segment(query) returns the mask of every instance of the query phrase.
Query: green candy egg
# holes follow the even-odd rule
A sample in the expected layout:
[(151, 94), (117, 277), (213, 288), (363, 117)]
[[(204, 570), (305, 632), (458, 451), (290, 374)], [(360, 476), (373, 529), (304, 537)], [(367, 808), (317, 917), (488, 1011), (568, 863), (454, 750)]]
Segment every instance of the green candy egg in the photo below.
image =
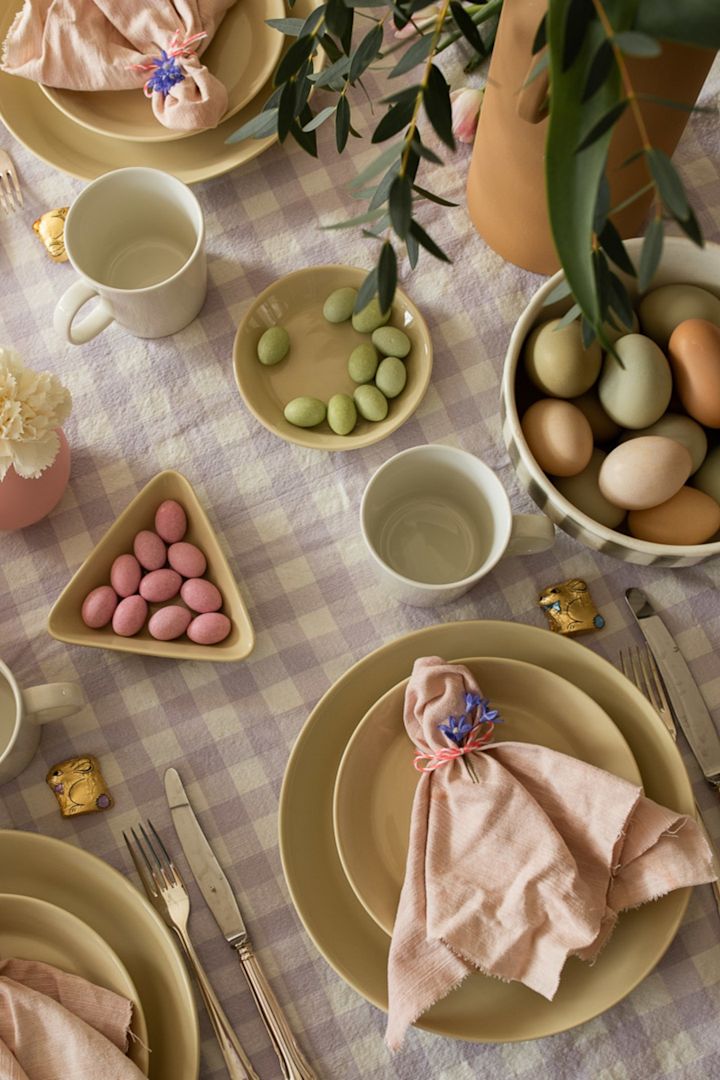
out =
[(352, 325), (355, 330), (361, 333), (371, 333), (388, 322), (391, 312), (390, 308), (386, 313), (382, 313), (377, 297), (374, 297), (365, 308), (361, 311), (352, 315)]
[(348, 362), (348, 373), (353, 381), (361, 384), (371, 382), (375, 376), (378, 365), (378, 352), (371, 343), (364, 343), (353, 349)]
[(403, 358), (409, 354), (411, 347), (411, 341), (404, 332), (394, 327), (381, 327), (372, 332), (372, 342), (382, 355)]
[(306, 428), (314, 427), (322, 423), (326, 416), (326, 404), (315, 397), (301, 396), (290, 401), (284, 408), (284, 415), (286, 420), (295, 426)]
[(385, 397), (391, 399), (397, 397), (404, 389), (407, 379), (407, 371), (402, 361), (394, 357), (387, 357), (379, 364), (375, 377), (375, 384)]
[(357, 420), (357, 411), (355, 403), (348, 394), (336, 394), (329, 399), (327, 410), (327, 418), (330, 428), (337, 434), (343, 436), (348, 435), (355, 427)]
[(357, 410), (364, 419), (373, 422), (379, 422), (387, 416), (388, 410), (388, 402), (384, 395), (375, 385), (360, 385), (355, 390), (353, 395)]
[(290, 346), (290, 339), (286, 330), (280, 326), (274, 326), (266, 330), (260, 338), (257, 347), (257, 356), (261, 363), (267, 366), (271, 366), (280, 362), (288, 353)]
[(326, 320), (334, 324), (345, 322), (351, 318), (357, 296), (357, 290), (350, 287), (345, 287), (333, 291), (327, 298), (323, 307), (323, 314)]

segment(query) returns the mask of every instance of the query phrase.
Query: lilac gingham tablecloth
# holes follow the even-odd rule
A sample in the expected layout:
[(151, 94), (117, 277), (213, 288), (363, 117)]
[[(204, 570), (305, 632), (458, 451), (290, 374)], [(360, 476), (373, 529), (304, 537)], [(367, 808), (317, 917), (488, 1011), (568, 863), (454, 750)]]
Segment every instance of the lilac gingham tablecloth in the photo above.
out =
[[(201, 317), (174, 338), (142, 342), (114, 326), (79, 349), (62, 343), (51, 327), (54, 303), (73, 277), (69, 266), (53, 264), (31, 232), (31, 222), (43, 210), (70, 203), (82, 185), (33, 158), (7, 134), (2, 141), (19, 167), (26, 203), (24, 212), (0, 222), (0, 343), (15, 346), (31, 366), (55, 371), (71, 387), (75, 408), (66, 429), (74, 457), (70, 487), (58, 508), (35, 528), (0, 536), (0, 653), (23, 685), (64, 679), (80, 682), (90, 703), (74, 718), (45, 727), (39, 754), (21, 777), (0, 788), (0, 826), (37, 831), (80, 845), (127, 874), (131, 870), (120, 832), (146, 815), (169, 827), (161, 777), (167, 765), (178, 765), (219, 857), (235, 883), (261, 959), (310, 1059), (325, 1080), (463, 1080), (525, 1077), (576, 1080), (641, 1080), (720, 1077), (720, 925), (709, 888), (695, 889), (681, 930), (655, 971), (617, 1007), (573, 1031), (535, 1042), (482, 1047), (411, 1030), (403, 1051), (392, 1057), (382, 1042), (386, 1017), (344, 983), (317, 952), (295, 914), (282, 876), (277, 837), (278, 798), (288, 753), (309, 711), (332, 682), (366, 653), (404, 633), (439, 621), (490, 618), (545, 625), (535, 597), (542, 586), (574, 576), (586, 579), (608, 626), (582, 643), (610, 659), (637, 639), (623, 595), (632, 583), (647, 589), (675, 636), (711, 709), (720, 710), (720, 560), (678, 571), (634, 567), (591, 552), (561, 532), (547, 555), (504, 560), (470, 595), (439, 611), (422, 611), (389, 602), (363, 547), (357, 522), (360, 496), (370, 474), (393, 453), (422, 442), (448, 442), (478, 454), (498, 472), (518, 512), (536, 509), (516, 482), (500, 437), (498, 401), (503, 357), (512, 325), (541, 279), (502, 262), (476, 235), (462, 205), (453, 211), (428, 204), (423, 219), (455, 261), (450, 269), (425, 256), (406, 287), (427, 318), (436, 351), (432, 384), (416, 415), (389, 439), (362, 451), (327, 455), (287, 444), (260, 427), (236, 393), (231, 358), (236, 325), (255, 295), (279, 276), (306, 265), (334, 262), (369, 266), (373, 254), (357, 232), (321, 232), (315, 225), (357, 212), (342, 187), (375, 153), (367, 141), (354, 143), (350, 157), (338, 158), (324, 130), (325, 152), (317, 162), (288, 142), (235, 172), (195, 187), (206, 217), (210, 285)], [(177, 467), (196, 486), (245, 595), (258, 637), (248, 661), (231, 665), (166, 661), (65, 646), (47, 635), (46, 613), (72, 573), (138, 490), (158, 471)], [(238, 1034), (262, 1077), (278, 1076), (277, 1062), (231, 954), (204, 905), (197, 903), (191, 923), (196, 944)], [(676, 157), (708, 239), (720, 240), (718, 117), (698, 114), (691, 121)], [(111, 812), (63, 820), (43, 778), (50, 765), (78, 751), (97, 754), (117, 803)], [(710, 830), (720, 841), (720, 807), (681, 738), (682, 749)], [(433, 178), (435, 189), (462, 202), (469, 148), (459, 148), (452, 167)], [(227, 1074), (204, 1015), (201, 1080), (219, 1080)], [(718, 66), (701, 95), (703, 103), (717, 103)]]

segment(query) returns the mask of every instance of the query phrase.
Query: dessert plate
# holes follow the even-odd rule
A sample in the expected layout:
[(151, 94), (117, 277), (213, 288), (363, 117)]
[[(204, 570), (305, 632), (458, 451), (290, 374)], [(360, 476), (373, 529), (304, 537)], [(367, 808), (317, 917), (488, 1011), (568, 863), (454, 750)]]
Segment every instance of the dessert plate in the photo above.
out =
[[(413, 765), (414, 747), (403, 726), (403, 708), (407, 680), (403, 680), (377, 701), (358, 725), (348, 744), (339, 766), (334, 795), (334, 828), (339, 855), (351, 886), (367, 911), (388, 935), (392, 932), (405, 870), (412, 803), (419, 775)], [(515, 660), (495, 658), (474, 658), (457, 661), (469, 667), (484, 695), (499, 712), (502, 720), (494, 729), (492, 742), (517, 741), (541, 745), (576, 758), (642, 786), (641, 776), (628, 744), (608, 715), (587, 694), (553, 672)]]
[[(281, 18), (285, 15), (283, 0), (237, 0), (225, 16), (207, 49), (200, 54), (203, 63), (225, 86), (228, 92), (228, 108), (222, 119), (227, 121), (254, 98), (272, 75), (282, 50), (283, 35), (266, 24), (266, 19)], [(141, 89), (118, 91), (78, 91), (41, 86), (42, 90), (55, 107), (72, 121), (97, 134), (131, 141), (162, 142), (186, 138), (196, 133), (176, 131), (166, 128), (153, 115), (151, 105)]]

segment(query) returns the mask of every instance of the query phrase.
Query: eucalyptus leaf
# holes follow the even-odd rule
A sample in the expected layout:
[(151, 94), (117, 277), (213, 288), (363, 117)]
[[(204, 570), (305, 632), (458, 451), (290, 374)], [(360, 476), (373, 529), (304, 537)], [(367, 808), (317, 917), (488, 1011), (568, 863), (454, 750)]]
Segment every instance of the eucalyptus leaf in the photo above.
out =
[(408, 101), (415, 101), (419, 93), (421, 93), (423, 88), (420, 84), (415, 84), (380, 99), (382, 104), (399, 104)]
[(414, 110), (413, 102), (405, 102), (394, 106), (383, 116), (372, 135), (372, 143), (378, 143), (384, 141), (407, 127), (412, 117)]
[(672, 215), (679, 220), (686, 220), (689, 215), (690, 209), (682, 182), (668, 155), (661, 150), (654, 148), (646, 150), (646, 156), (651, 173), (663, 201)]
[(536, 62), (530, 71), (523, 84), (523, 89), (532, 84), (542, 73), (548, 69), (549, 63), (549, 57), (547, 53), (543, 53)]
[(283, 142), (289, 133), (292, 124), (295, 117), (295, 87), (293, 83), (289, 81), (284, 84), (280, 98), (277, 117), (277, 128), (279, 141)]
[(412, 190), (408, 177), (399, 175), (394, 178), (390, 188), (388, 200), (390, 217), (394, 231), (402, 239), (406, 239), (412, 218)]
[(583, 315), (581, 321), (581, 333), (583, 346), (586, 350), (591, 346), (597, 335), (593, 324), (586, 319)]
[(615, 58), (610, 41), (606, 38), (600, 45), (596, 52), (589, 69), (581, 100), (584, 102), (590, 99), (605, 81), (613, 67), (615, 63)]
[(576, 302), (562, 317), (554, 329), (559, 330), (564, 328), (576, 320), (581, 313), (579, 305)]
[(628, 104), (628, 100), (624, 99), (614, 104), (593, 126), (581, 140), (577, 147), (576, 152), (580, 152), (594, 143), (612, 128), (624, 111)]
[(660, 44), (656, 39), (644, 33), (636, 31), (625, 31), (614, 35), (614, 42), (624, 54), (629, 56), (649, 58), (659, 56), (662, 51)]
[(266, 25), (281, 32), (286, 35), (295, 37), (299, 36), (303, 28), (305, 20), (297, 18), (279, 18), (265, 20)]
[(610, 296), (610, 307), (616, 312), (620, 319), (623, 327), (628, 329), (632, 328), (634, 312), (630, 298), (626, 289), (620, 278), (612, 272), (610, 272), (609, 280)]
[(572, 65), (582, 48), (587, 30), (595, 15), (595, 11), (592, 0), (569, 0), (565, 7), (564, 35), (562, 57), (562, 70), (567, 71)]
[(535, 34), (532, 45), (531, 50), (532, 55), (535, 55), (541, 51), (546, 45), (546, 14), (541, 19)]
[(611, 202), (611, 196), (609, 183), (604, 169), (599, 181), (593, 220), (593, 231), (597, 234), (601, 233), (605, 225), (610, 208)]
[(676, 219), (680, 227), (695, 244), (700, 247), (704, 246), (703, 235), (696, 217), (692, 209), (690, 209), (690, 213), (686, 219)]
[(317, 141), (316, 134), (313, 130), (307, 132), (303, 130), (303, 125), (309, 123), (313, 116), (312, 110), (306, 105), (298, 117), (294, 119), (291, 125), (289, 133), (305, 152), (313, 157), (317, 157)]
[(350, 130), (350, 120), (351, 114), (349, 102), (346, 95), (342, 95), (338, 101), (336, 116), (336, 124), (335, 128), (336, 146), (339, 153), (342, 153), (347, 143)]
[(450, 0), (450, 10), (457, 26), (462, 35), (469, 43), (475, 51), (482, 55), (486, 54), (485, 46), (480, 36), (478, 29), (469, 14), (463, 6), (458, 0)]
[(452, 208), (456, 207), (460, 204), (448, 200), (416, 184), (413, 184), (413, 189), (424, 198), (432, 202), (445, 207)]
[(337, 106), (333, 105), (324, 108), (318, 113), (313, 118), (303, 129), (305, 131), (310, 131), (315, 130), (319, 127), (336, 112)]
[(274, 135), (277, 130), (277, 124), (278, 108), (274, 108), (261, 112), (243, 125), (226, 140), (226, 144), (233, 144), (249, 138), (259, 139)]
[(656, 95), (651, 93), (637, 92), (636, 96), (638, 100), (673, 108), (682, 111), (693, 113), (717, 114), (718, 110), (712, 106), (702, 106), (689, 102), (684, 102)]
[(449, 87), (440, 69), (433, 64), (429, 68), (428, 80), (423, 99), (424, 107), (428, 118), (437, 135), (451, 150), (455, 150), (455, 141), (452, 129), (452, 112)]
[(621, 237), (611, 220), (606, 220), (603, 228), (599, 235), (599, 241), (610, 259), (624, 272), (632, 276), (636, 275), (635, 268), (626, 251)]
[(417, 265), (419, 257), (419, 245), (417, 239), (410, 233), (408, 233), (405, 243), (409, 262), (411, 269), (415, 269)]
[(570, 295), (571, 295), (571, 288), (566, 278), (563, 278), (551, 291), (545, 298), (543, 302), (543, 306), (548, 306)]
[(419, 64), (427, 59), (432, 47), (433, 35), (430, 33), (426, 33), (415, 39), (414, 43), (406, 51), (390, 73), (389, 78), (395, 78), (411, 70)]
[(378, 299), (381, 311), (385, 312), (391, 307), (397, 284), (397, 262), (395, 252), (391, 243), (386, 240), (381, 250), (377, 271), (378, 291)]
[(382, 45), (383, 37), (383, 28), (379, 25), (374, 25), (363, 38), (352, 55), (349, 73), (349, 79), (353, 84), (378, 56)]
[(682, 0), (681, 4), (676, 0), (652, 0), (638, 5), (634, 28), (659, 39), (679, 42), (717, 50), (720, 49), (720, 7), (715, 0)]
[(656, 271), (659, 264), (662, 252), (664, 234), (663, 221), (657, 217), (652, 220), (647, 228), (642, 248), (639, 267), (638, 286), (641, 293), (645, 292)]
[(339, 230), (375, 221), (383, 212), (382, 208), (377, 208), (360, 215), (334, 223), (327, 225), (322, 225), (321, 228), (326, 231)]
[(274, 85), (279, 86), (284, 83), (299, 71), (311, 55), (316, 45), (315, 38), (309, 34), (296, 39), (282, 58), (275, 73)]
[(377, 267), (374, 267), (368, 274), (363, 281), (357, 295), (354, 309), (354, 313), (359, 313), (366, 307), (377, 293)]
[(417, 221), (413, 220), (410, 227), (410, 235), (414, 237), (423, 248), (424, 248), (438, 259), (447, 263), (451, 261), (445, 253), (435, 242), (419, 224)]
[(314, 84), (318, 88), (331, 85), (338, 78), (343, 78), (348, 74), (350, 66), (350, 59), (346, 56), (342, 56), (339, 60), (317, 73), (310, 75), (309, 78)]
[(383, 205), (388, 201), (390, 190), (401, 166), (400, 159), (391, 165), (390, 168), (379, 183), (369, 203), (369, 209), (374, 209)]
[(412, 147), (419, 157), (433, 164), (442, 165), (442, 159), (432, 150), (424, 144), (416, 130), (413, 137), (412, 143)]
[(403, 142), (399, 141), (381, 152), (374, 160), (352, 179), (349, 183), (351, 187), (356, 188), (362, 185), (384, 170), (395, 160), (399, 158), (403, 148)]

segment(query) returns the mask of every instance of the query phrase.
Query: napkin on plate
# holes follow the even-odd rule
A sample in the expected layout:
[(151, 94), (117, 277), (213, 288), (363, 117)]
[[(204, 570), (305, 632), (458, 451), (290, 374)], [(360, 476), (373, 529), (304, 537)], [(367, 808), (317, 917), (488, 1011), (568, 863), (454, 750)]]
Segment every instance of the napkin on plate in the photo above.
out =
[(210, 41), (225, 14), (236, 0), (160, 0), (151, 4), (141, 0), (26, 0), (13, 21), (2, 48), (2, 70), (53, 87), (84, 91), (133, 89), (145, 86), (156, 118), (166, 127), (184, 132), (215, 127), (227, 109), (227, 88), (204, 67), (198, 57)]
[[(389, 1012), (386, 1039), (391, 1049), (399, 1048), (408, 1025), (476, 970), (509, 981), (518, 981), (552, 1000), (566, 959), (573, 955), (592, 962), (610, 934), (620, 912), (682, 887), (715, 881), (711, 852), (694, 820), (647, 799), (639, 787), (576, 759), (541, 746), (517, 742), (485, 743), (468, 758), (449, 756), (459, 749), (439, 725), (467, 739), (462, 716), (480, 716), (468, 695), (478, 700), (482, 694), (468, 668), (432, 657), (416, 660), (405, 696), (404, 725), (418, 752), (417, 767), (423, 768), (413, 802), (406, 870), (391, 942), (388, 966)], [(468, 738), (477, 741), (492, 728), (486, 723)], [(474, 783), (463, 764), (470, 760), (477, 779)]]
[(144, 1080), (143, 1074), (126, 1055), (133, 1004), (119, 995), (44, 963), (17, 959), (0, 960), (0, 1076), (5, 1080), (56, 1080), (59, 1076), (72, 1080)]

